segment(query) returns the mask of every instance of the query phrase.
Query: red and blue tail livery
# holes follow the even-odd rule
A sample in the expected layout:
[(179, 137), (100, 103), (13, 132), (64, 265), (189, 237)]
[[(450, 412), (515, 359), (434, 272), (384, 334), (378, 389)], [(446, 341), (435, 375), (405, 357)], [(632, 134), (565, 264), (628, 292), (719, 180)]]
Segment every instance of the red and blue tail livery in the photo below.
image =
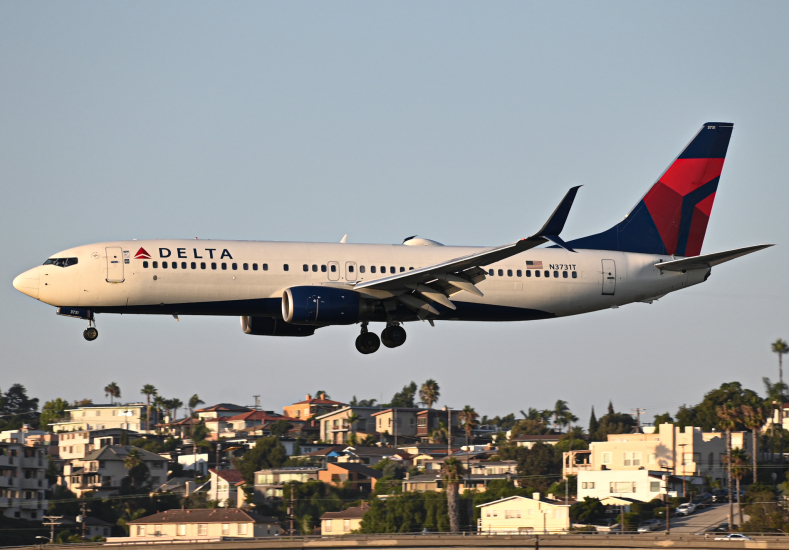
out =
[(624, 220), (608, 230), (601, 233), (569, 242), (574, 249), (593, 249), (690, 257), (699, 256), (734, 124), (719, 122), (707, 122)]

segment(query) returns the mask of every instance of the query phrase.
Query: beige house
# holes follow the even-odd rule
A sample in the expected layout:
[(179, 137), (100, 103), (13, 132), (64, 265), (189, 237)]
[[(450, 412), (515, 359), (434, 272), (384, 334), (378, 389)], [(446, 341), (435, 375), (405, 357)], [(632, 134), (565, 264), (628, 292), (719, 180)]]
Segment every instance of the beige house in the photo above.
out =
[(67, 419), (61, 422), (51, 423), (52, 431), (56, 433), (65, 432), (98, 430), (115, 428), (140, 432), (145, 428), (141, 417), (146, 408), (146, 404), (135, 403), (122, 405), (118, 404), (108, 405), (86, 405), (67, 410)]
[(242, 413), (252, 411), (249, 407), (245, 407), (227, 403), (222, 403), (213, 406), (195, 410), (195, 413), (199, 419), (206, 420), (221, 417), (229, 417), (238, 415)]
[(532, 533), (537, 534), (560, 533), (567, 533), (570, 528), (570, 517), (569, 513), (570, 505), (566, 505), (563, 501), (553, 500), (552, 495), (547, 498), (541, 497), (539, 493), (533, 493), (532, 498), (514, 496), (480, 505), (480, 517), (478, 521), (478, 533), (483, 534), (519, 534)]
[(208, 491), (208, 498), (219, 502), (219, 507), (229, 507), (236, 506), (241, 507), (244, 503), (244, 491), (239, 489), (244, 483), (243, 477), (239, 471), (234, 469), (222, 470), (210, 469), (210, 488)]
[(120, 489), (123, 478), (128, 475), (128, 469), (125, 465), (125, 461), (132, 448), (138, 451), (150, 474), (150, 482), (153, 487), (158, 487), (167, 480), (168, 463), (165, 458), (157, 454), (131, 446), (119, 445), (109, 445), (93, 451), (81, 459), (74, 459), (64, 464), (63, 473), (60, 479), (60, 483), (80, 497), (86, 492), (94, 491), (96, 496), (102, 497), (109, 496)]
[(48, 484), (45, 474), (48, 463), (46, 446), (23, 445), (16, 437), (10, 441), (0, 442), (0, 514), (6, 517), (23, 519), (38, 520), (46, 513), (49, 504), (46, 495)]
[[(670, 424), (662, 424), (656, 429), (648, 429), (651, 433), (621, 434), (610, 434), (607, 441), (591, 443), (589, 450), (564, 452), (564, 475), (575, 475), (587, 471), (614, 470), (640, 470), (667, 471), (676, 476), (685, 477), (710, 477), (717, 480), (726, 479), (724, 466), (726, 453), (725, 432), (702, 432), (701, 428), (689, 427), (682, 429)], [(750, 453), (750, 434), (746, 432), (732, 432), (732, 447), (742, 449)]]
[(149, 542), (170, 541), (176, 542), (189, 540), (202, 542), (219, 541), (226, 539), (270, 537), (278, 535), (281, 531), (279, 524), (276, 519), (260, 515), (240, 509), (209, 509), (169, 510), (129, 522), (130, 532), (129, 537), (108, 538), (108, 542), (145, 541)]
[(305, 421), (315, 416), (318, 416), (339, 408), (346, 407), (345, 403), (334, 401), (326, 398), (325, 394), (322, 393), (314, 398), (309, 394), (306, 395), (306, 399), (283, 408), (285, 416)]
[(321, 536), (334, 536), (348, 534), (360, 529), (362, 520), (365, 513), (370, 507), (366, 502), (362, 502), (361, 506), (349, 508), (339, 512), (326, 512), (320, 517), (321, 523)]
[[(320, 439), (335, 445), (340, 444), (347, 443), (350, 434), (361, 432), (368, 434), (375, 433), (375, 419), (371, 416), (381, 410), (379, 407), (355, 407), (347, 406), (330, 412), (317, 417), (316, 419), (320, 424)], [(360, 419), (352, 425), (348, 420), (354, 412)]]
[(93, 451), (109, 445), (117, 445), (121, 444), (121, 440), (124, 435), (131, 440), (139, 435), (135, 432), (130, 432), (117, 428), (112, 429), (90, 430), (83, 430), (67, 432), (60, 432), (58, 440), (59, 459), (63, 460), (82, 459)]

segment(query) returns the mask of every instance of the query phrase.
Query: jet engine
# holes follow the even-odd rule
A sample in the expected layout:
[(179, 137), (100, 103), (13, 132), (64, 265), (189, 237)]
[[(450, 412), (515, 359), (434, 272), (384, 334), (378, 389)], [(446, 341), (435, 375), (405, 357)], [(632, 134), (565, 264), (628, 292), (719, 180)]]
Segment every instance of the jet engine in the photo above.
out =
[(294, 325), (287, 323), (281, 319), (269, 317), (245, 316), (241, 316), (241, 328), (244, 333), (254, 335), (281, 336), (308, 336), (313, 335), (316, 329), (315, 327)]
[(373, 301), (362, 299), (359, 294), (351, 290), (325, 286), (299, 286), (289, 288), (284, 291), (282, 299), (282, 316), (287, 323), (313, 325), (335, 325), (352, 324), (370, 317), (375, 310)]

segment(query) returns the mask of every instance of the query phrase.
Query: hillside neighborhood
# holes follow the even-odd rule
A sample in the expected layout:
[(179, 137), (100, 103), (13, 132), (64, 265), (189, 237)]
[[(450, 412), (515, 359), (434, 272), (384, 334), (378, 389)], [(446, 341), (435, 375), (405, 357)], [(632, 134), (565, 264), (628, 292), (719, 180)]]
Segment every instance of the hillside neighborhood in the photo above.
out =
[[(779, 532), (789, 524), (783, 493), (789, 494), (785, 447), (789, 440), (789, 407), (782, 375), (776, 384), (765, 378), (762, 395), (731, 381), (707, 392), (698, 404), (646, 418), (641, 409), (619, 412), (610, 401), (605, 411), (589, 411), (589, 421), (581, 421), (561, 399), (549, 410), (528, 409), (495, 418), (481, 415), (470, 405), (457, 409), (441, 406), (441, 391), (437, 381), (411, 382), (384, 404), (374, 399), (344, 399), (320, 390), (292, 403), (265, 404), (204, 403), (196, 394), (186, 401), (163, 398), (152, 384), (122, 392), (114, 381), (103, 389), (109, 402), (51, 400), (41, 406), (17, 383), (0, 395), (0, 506), (4, 545), (38, 542), (35, 537), (51, 542), (158, 540), (215, 540), (280, 536), (288, 534), (331, 536), (385, 532), (566, 533), (573, 531), (634, 531), (648, 524), (670, 529), (665, 520), (713, 502), (727, 502), (730, 530)], [(789, 348), (778, 346), (779, 360)]]

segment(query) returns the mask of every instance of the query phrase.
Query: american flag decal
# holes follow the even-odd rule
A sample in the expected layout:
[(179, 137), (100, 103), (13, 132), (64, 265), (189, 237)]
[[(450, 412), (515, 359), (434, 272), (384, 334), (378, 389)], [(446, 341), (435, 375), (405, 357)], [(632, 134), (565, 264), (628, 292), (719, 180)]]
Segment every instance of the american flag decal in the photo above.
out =
[(542, 261), (526, 261), (526, 267), (532, 269), (543, 269), (543, 266)]

